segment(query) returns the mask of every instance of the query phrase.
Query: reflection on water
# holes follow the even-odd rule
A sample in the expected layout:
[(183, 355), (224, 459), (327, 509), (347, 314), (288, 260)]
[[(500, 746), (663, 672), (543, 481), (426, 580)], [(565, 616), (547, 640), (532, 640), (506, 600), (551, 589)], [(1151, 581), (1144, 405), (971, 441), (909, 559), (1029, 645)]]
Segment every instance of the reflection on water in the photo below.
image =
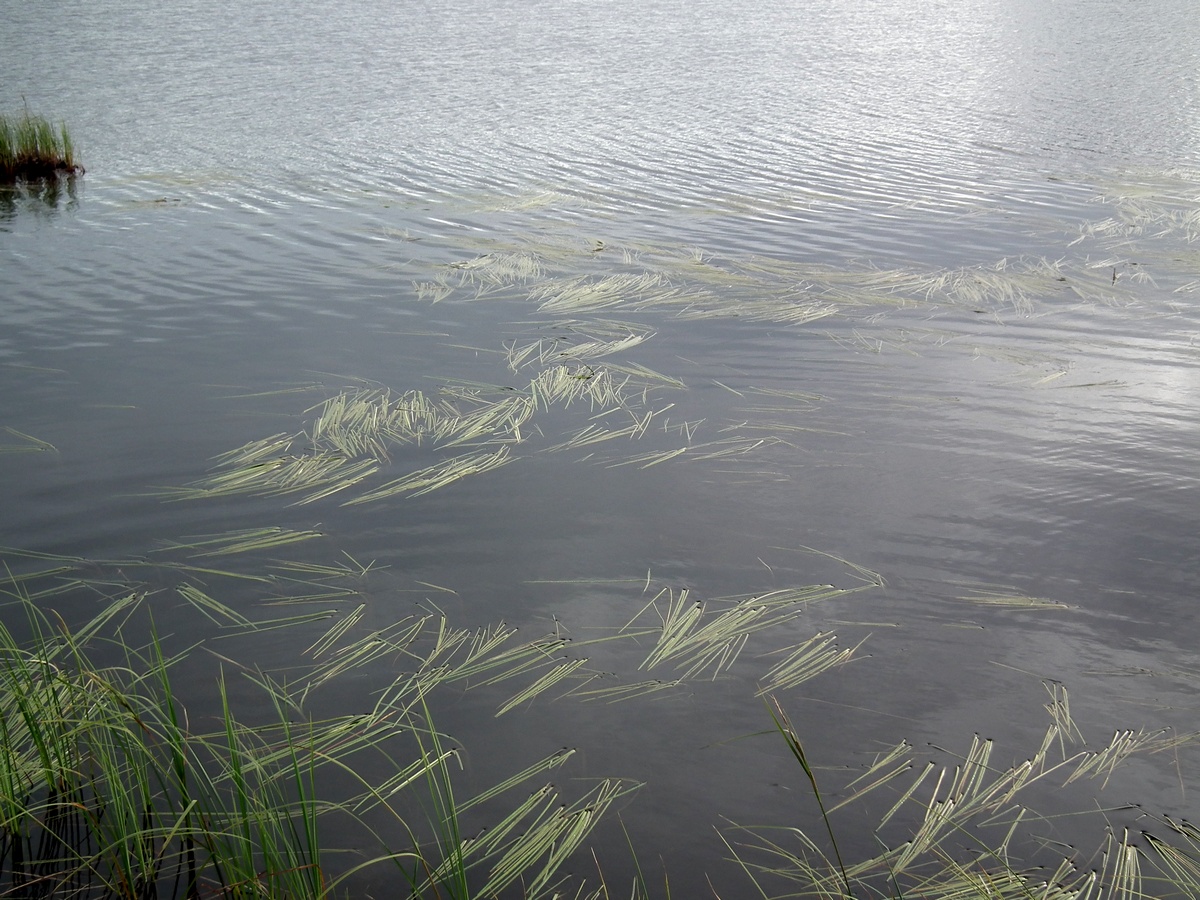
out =
[[(798, 781), (779, 742), (741, 739), (770, 725), (757, 693), (764, 678), (825, 630), (861, 658), (781, 694), (820, 765), (858, 765), (854, 751), (905, 740), (957, 747), (978, 730), (1017, 756), (1043, 736), (1044, 679), (1064, 682), (1087, 734), (1133, 726), (1190, 728), (1194, 718), (1197, 447), (1200, 100), (1195, 94), (1200, 25), (1185, 1), (1157, 3), (1153, 17), (1106, 1), (1047, 4), (892, 0), (865, 8), (802, 3), (523, 4), (228, 6), (196, 12), (84, 3), (44, 21), (35, 4), (6, 4), (0, 82), (71, 124), (89, 174), (0, 196), (0, 380), (6, 397), (0, 442), (0, 545), (93, 560), (112, 583), (134, 578), (131, 562), (221, 534), (274, 528), (318, 538), (215, 560), (210, 568), (278, 577), (277, 564), (376, 563), (360, 588), (372, 626), (435, 607), (466, 628), (502, 621), (587, 642), (648, 618), (680, 620), (656, 591), (701, 602), (709, 624), (744, 598), (820, 582), (861, 587), (864, 566), (884, 583), (807, 609), (692, 671), (671, 659), (643, 672), (652, 626), (628, 652), (597, 643), (573, 679), (492, 721), (504, 694), (455, 697), (438, 721), (469, 748), (467, 779), (481, 788), (560, 745), (581, 748), (579, 777), (618, 775), (647, 782), (622, 817), (686, 891), (723, 851), (710, 830), (721, 819), (793, 823)], [(1176, 782), (1138, 770), (1102, 802), (1138, 801), (1186, 815), (1192, 799)], [(248, 610), (282, 600), (279, 585), (211, 574), (207, 589)], [(291, 637), (257, 643), (258, 665), (285, 666), (299, 650)], [(147, 576), (151, 596), (174, 597), (179, 568)], [(15, 44), (35, 23), (47, 42)], [(40, 565), (6, 551), (16, 569)]]
[(74, 211), (78, 206), (78, 176), (65, 176), (53, 178), (19, 182), (15, 185), (0, 185), (0, 230), (7, 230), (7, 224), (18, 215), (38, 217), (52, 215), (60, 211)]

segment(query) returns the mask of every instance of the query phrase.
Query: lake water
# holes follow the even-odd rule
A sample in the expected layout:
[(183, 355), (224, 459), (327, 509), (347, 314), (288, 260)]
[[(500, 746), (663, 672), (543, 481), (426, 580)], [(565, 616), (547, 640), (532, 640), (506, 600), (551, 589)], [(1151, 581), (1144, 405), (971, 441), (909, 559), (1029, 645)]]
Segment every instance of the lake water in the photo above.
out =
[[(707, 872), (732, 897), (744, 890), (713, 830), (727, 821), (815, 827), (798, 767), (771, 726), (757, 689), (782, 652), (825, 630), (860, 659), (778, 694), (828, 781), (896, 740), (963, 750), (972, 733), (994, 738), (1006, 763), (1029, 754), (1045, 728), (1046, 682), (1065, 684), (1079, 728), (1101, 746), (1115, 728), (1194, 730), (1200, 653), (1200, 21), (1190, 0), (972, 0), (585, 2), (142, 3), (0, 0), (0, 106), (66, 120), (89, 172), (52, 195), (0, 193), (0, 544), (14, 573), (45, 566), (27, 553), (80, 557), (104, 575), (199, 536), (270, 527), (321, 533), (305, 543), (219, 560), (229, 570), (264, 573), (279, 560), (375, 562), (349, 607), (365, 602), (371, 628), (435, 607), (466, 628), (504, 621), (531, 635), (561, 629), (581, 642), (625, 627), (662, 588), (705, 602), (825, 582), (853, 589), (750, 639), (733, 665), (643, 697), (612, 703), (585, 693), (682, 673), (637, 670), (653, 637), (619, 651), (597, 643), (576, 677), (498, 719), (491, 714), (511, 690), (449, 698), (437, 721), (466, 747), (466, 781), (478, 788), (563, 745), (582, 751), (565, 784), (605, 775), (646, 782), (620, 815), (645, 859), (666, 868), (677, 896), (702, 896)], [(181, 500), (169, 492), (219, 473), (218, 455), (275, 435), (309, 432), (324, 400), (378, 390), (490, 404), (560, 370), (587, 385), (611, 377), (621, 396), (541, 406), (516, 432), (497, 427), (461, 445), (395, 443), (370, 477), (326, 497), (253, 491)], [(1195, 752), (1136, 765), (1099, 802), (1195, 817)], [(408, 474), (476, 453), (506, 464), (425, 493), (372, 494)], [(205, 588), (249, 613), (280, 591), (212, 575)], [(254, 645), (253, 664), (287, 666), (312, 639), (282, 631)], [(631, 865), (615, 817), (595, 838), (616, 882)], [(147, 580), (169, 622), (178, 575), (150, 570)], [(56, 594), (67, 615), (82, 615), (96, 593)], [(1037, 834), (1089, 842), (1092, 833), (1049, 824)], [(384, 670), (354, 682), (366, 696)]]

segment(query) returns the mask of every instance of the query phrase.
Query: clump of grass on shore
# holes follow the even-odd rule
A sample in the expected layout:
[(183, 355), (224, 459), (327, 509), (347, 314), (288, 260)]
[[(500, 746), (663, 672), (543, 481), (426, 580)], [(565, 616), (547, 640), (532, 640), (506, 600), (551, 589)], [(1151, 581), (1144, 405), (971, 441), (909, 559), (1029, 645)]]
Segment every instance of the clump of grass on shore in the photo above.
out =
[(32, 115), (27, 111), (18, 116), (0, 116), (0, 183), (10, 183), (22, 179), (52, 178), (60, 174), (76, 174), (84, 172), (83, 167), (76, 163), (73, 142), (64, 122), (56, 127), (45, 118)]

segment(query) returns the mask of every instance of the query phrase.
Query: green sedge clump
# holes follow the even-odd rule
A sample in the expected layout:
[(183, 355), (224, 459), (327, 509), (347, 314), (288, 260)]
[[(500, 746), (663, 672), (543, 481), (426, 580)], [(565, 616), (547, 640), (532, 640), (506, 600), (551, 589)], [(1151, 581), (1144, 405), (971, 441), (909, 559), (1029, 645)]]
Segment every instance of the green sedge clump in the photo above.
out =
[(81, 174), (83, 169), (75, 160), (74, 144), (64, 122), (56, 126), (43, 117), (32, 115), (27, 111), (14, 117), (0, 115), (0, 183), (14, 182), (20, 179), (34, 179), (55, 177), (60, 174)]

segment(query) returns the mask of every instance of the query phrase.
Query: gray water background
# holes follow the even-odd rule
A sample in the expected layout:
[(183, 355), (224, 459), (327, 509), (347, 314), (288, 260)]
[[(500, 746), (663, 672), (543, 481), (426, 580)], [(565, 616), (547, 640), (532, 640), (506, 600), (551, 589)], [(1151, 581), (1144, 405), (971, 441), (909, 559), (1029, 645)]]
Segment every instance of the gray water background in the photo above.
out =
[[(898, 739), (961, 748), (978, 731), (1018, 758), (1043, 730), (1044, 679), (1065, 683), (1084, 732), (1101, 741), (1116, 727), (1195, 729), (1200, 557), (1200, 324), (1200, 21), (1189, 2), (716, 2), (88, 3), (0, 2), (0, 104), (67, 120), (89, 173), (51, 203), (9, 194), (0, 210), (0, 416), (4, 425), (53, 444), (57, 452), (0, 455), (0, 546), (96, 559), (143, 556), (168, 539), (269, 525), (322, 530), (313, 558), (375, 560), (381, 573), (369, 592), (373, 621), (393, 621), (427, 599), (422, 583), (452, 587), (431, 597), (465, 625), (507, 620), (535, 632), (559, 622), (580, 636), (614, 628), (642, 605), (645, 577), (710, 598), (829, 580), (851, 586), (854, 574), (810, 547), (881, 573), (888, 584), (798, 620), (795, 639), (829, 628), (866, 658), (784, 695), (817, 760), (835, 769)], [(524, 453), (518, 463), (422, 497), (347, 508), (260, 497), (166, 504), (153, 491), (202, 478), (215, 456), (256, 438), (304, 427), (307, 408), (361, 378), (401, 392), (460, 380), (519, 385), (504, 348), (564, 332), (529, 296), (537, 281), (514, 279), (483, 295), (456, 267), (491, 254), (529, 253), (557, 276), (650, 271), (719, 301), (703, 318), (634, 302), (604, 314), (654, 333), (625, 358), (685, 383), (661, 394), (704, 440), (756, 436), (778, 440), (736, 459), (608, 467), (620, 454)], [(611, 774), (647, 782), (622, 818), (682, 890), (704, 888), (699, 872), (722, 867), (712, 828), (721, 821), (791, 821), (802, 784), (778, 741), (738, 739), (770, 724), (752, 689), (764, 663), (750, 651), (734, 674), (652, 702), (605, 705), (546, 699), (499, 720), (469, 698), (444, 712), (444, 726), (464, 742), (477, 786), (563, 744), (583, 749), (579, 778)], [(1139, 769), (1102, 801), (1194, 816), (1192, 754)], [(876, 270), (890, 275), (830, 316), (794, 326), (737, 312), (744, 300), (835, 297), (840, 273), (861, 287)], [(1016, 290), (896, 292), (895, 274), (1011, 273)], [(990, 590), (1053, 600), (1061, 611), (995, 609), (972, 602)], [(282, 638), (257, 648), (261, 666), (284, 665), (298, 650)], [(582, 424), (545, 421), (547, 444)], [(624, 455), (674, 447), (665, 432)], [(451, 286), (436, 304), (417, 284)]]

